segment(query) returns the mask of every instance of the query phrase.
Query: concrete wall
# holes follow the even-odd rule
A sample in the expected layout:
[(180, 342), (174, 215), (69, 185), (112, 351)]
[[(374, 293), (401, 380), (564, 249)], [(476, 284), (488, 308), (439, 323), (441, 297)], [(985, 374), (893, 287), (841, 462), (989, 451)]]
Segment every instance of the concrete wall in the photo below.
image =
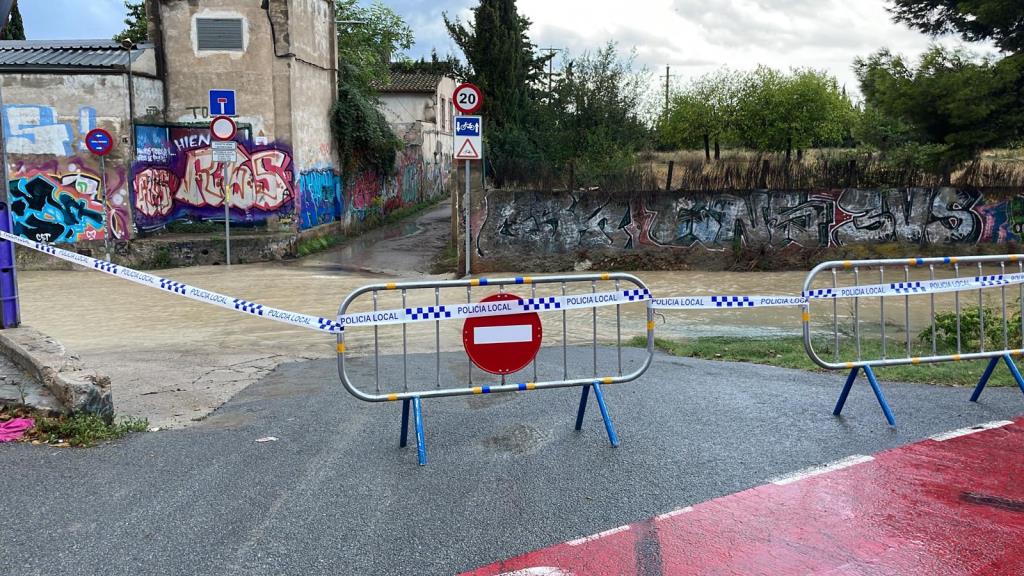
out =
[(1012, 250), (1024, 235), (1024, 197), (1017, 191), (985, 191), (952, 188), (866, 189), (700, 193), (685, 192), (610, 194), (597, 192), (551, 193), (492, 191), (476, 201), (472, 214), (477, 262), (486, 270), (529, 259), (528, 269), (570, 269), (582, 260), (619, 261), (632, 258), (635, 266), (646, 267), (639, 255), (659, 266), (694, 260), (713, 265), (726, 265), (721, 253), (751, 251), (760, 254), (817, 255), (823, 250), (880, 252), (872, 247), (894, 245), (892, 256), (914, 255), (922, 252), (974, 252), (981, 243)]
[[(129, 191), (130, 137), (129, 106), (126, 74), (108, 73), (58, 74), (30, 73), (2, 75), (5, 102), (3, 108), (11, 185), (11, 204), (16, 230), (24, 236), (41, 241), (64, 243), (104, 239), (127, 240), (134, 234)], [(154, 78), (133, 77), (136, 117), (146, 116), (148, 108), (160, 112), (163, 108), (162, 83)], [(105, 128), (116, 139), (113, 151), (104, 159), (105, 173), (100, 170), (100, 160), (85, 148), (84, 137), (93, 128)], [(138, 68), (141, 74), (151, 70), (154, 59), (149, 53)]]

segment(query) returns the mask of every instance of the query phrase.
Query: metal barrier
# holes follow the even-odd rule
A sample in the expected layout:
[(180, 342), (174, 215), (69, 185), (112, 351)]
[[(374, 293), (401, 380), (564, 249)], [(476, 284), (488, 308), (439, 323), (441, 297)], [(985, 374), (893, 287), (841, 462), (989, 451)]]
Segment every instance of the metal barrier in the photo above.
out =
[[(337, 337), (339, 375), (344, 386), (356, 398), (369, 402), (402, 402), (400, 446), (407, 446), (410, 410), (413, 416), (419, 464), (424, 466), (427, 461), (423, 428), (422, 400), (432, 398), (520, 392), (569, 387), (582, 387), (575, 428), (580, 431), (592, 387), (611, 445), (618, 446), (619, 440), (606, 406), (602, 386), (636, 380), (647, 370), (653, 359), (654, 325), (648, 288), (640, 279), (630, 274), (606, 274), (410, 282), (373, 284), (358, 289), (346, 297), (339, 309), (339, 322), (345, 326)], [(561, 343), (561, 374), (539, 376), (536, 350), (527, 364), (489, 372), (500, 376), (500, 383), (474, 383), (474, 360), (467, 351), (465, 382), (446, 387), (442, 373), (442, 322), (455, 319), (505, 316), (511, 322), (529, 322), (532, 314), (561, 315), (561, 334), (551, 338)], [(638, 367), (625, 374), (623, 370), (623, 306), (644, 305), (643, 332), (646, 338), (646, 354)], [(372, 328), (373, 381), (358, 387), (348, 365), (356, 360), (351, 347), (358, 343), (353, 328)], [(589, 325), (588, 334), (592, 351), (592, 373), (586, 376), (571, 374), (569, 359), (569, 342), (581, 322)], [(615, 326), (615, 346), (614, 375), (600, 375), (598, 341), (599, 317)], [(418, 326), (432, 327), (431, 349), (427, 353), (434, 362), (420, 362), (410, 370), (411, 355), (409, 345), (410, 329)], [(392, 349), (402, 357), (401, 377), (393, 380), (382, 374), (382, 347)], [(511, 342), (532, 338), (538, 349), (544, 340), (540, 326), (520, 338), (513, 335)], [(442, 292), (456, 292), (465, 304), (443, 304)], [(468, 320), (462, 331), (463, 342), (467, 347), (478, 332), (468, 330)], [(475, 300), (485, 293), (491, 295), (484, 301), (506, 310), (489, 310)], [(389, 310), (382, 300), (399, 297), (400, 308)], [(529, 295), (512, 294), (506, 289), (530, 289)], [(364, 312), (351, 312), (359, 301), (364, 302)], [(597, 288), (610, 284), (614, 291), (600, 293)], [(582, 284), (590, 290), (573, 293), (573, 288)], [(421, 334), (414, 337), (414, 344), (424, 342)], [(386, 330), (394, 332), (393, 336), (381, 333)], [(592, 310), (587, 323), (586, 309)], [(370, 337), (366, 336), (363, 343), (369, 345)], [(623, 284), (634, 287), (623, 290)], [(573, 327), (570, 331), (570, 313)]]
[[(1024, 354), (1024, 340), (1009, 337), (1019, 321), (1020, 338), (1024, 339), (1024, 315), (1020, 312), (1024, 298), (1024, 255), (980, 256), (847, 261), (825, 262), (814, 268), (805, 279), (803, 295), (808, 298), (802, 317), (804, 346), (811, 360), (827, 370), (851, 370), (832, 414), (840, 415), (859, 371), (863, 370), (889, 424), (895, 426), (896, 420), (874, 373), (874, 368), (881, 366), (912, 365), (985, 359), (990, 360), (970, 399), (976, 402), (999, 361), (1005, 362), (1023, 393), (1024, 381), (1011, 357)], [(813, 307), (829, 310), (830, 319), (821, 324), (830, 332), (825, 347), (831, 348), (831, 360), (827, 360), (816, 350), (812, 328)], [(944, 308), (955, 320), (955, 338), (950, 325), (938, 328), (936, 314)], [(1017, 286), (1016, 318), (1008, 315), (1007, 287)], [(902, 330), (895, 348), (886, 328), (894, 325)], [(985, 326), (995, 327), (996, 346), (985, 345), (990, 335)], [(991, 315), (986, 302), (997, 301), (1000, 308)], [(892, 321), (893, 310), (902, 314), (902, 324)], [(911, 304), (926, 300), (927, 308), (916, 308)], [(961, 294), (977, 291), (977, 300)], [(878, 278), (878, 284), (865, 283), (866, 278)], [(841, 302), (845, 304), (846, 317), (841, 314)], [(973, 341), (974, 330), (978, 332), (977, 343)], [(823, 283), (818, 277), (824, 272), (826, 277)], [(921, 331), (916, 339), (914, 325)], [(890, 305), (888, 315), (886, 311), (887, 298)]]

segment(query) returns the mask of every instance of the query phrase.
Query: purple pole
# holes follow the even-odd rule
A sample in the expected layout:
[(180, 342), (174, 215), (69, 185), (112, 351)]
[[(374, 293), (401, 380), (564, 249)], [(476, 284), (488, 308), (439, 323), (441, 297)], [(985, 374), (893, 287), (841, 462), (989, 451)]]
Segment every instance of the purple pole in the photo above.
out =
[[(0, 317), (3, 329), (14, 328), (20, 326), (20, 307), (17, 284), (15, 260), (14, 243), (8, 240), (0, 239)], [(0, 230), (11, 233), (12, 229), (10, 212), (7, 203), (0, 203)]]

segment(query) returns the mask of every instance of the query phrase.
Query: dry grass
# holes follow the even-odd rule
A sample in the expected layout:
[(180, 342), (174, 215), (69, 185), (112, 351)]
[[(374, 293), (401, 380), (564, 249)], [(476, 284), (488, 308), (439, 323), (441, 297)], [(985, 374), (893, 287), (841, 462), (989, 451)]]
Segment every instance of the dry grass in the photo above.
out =
[[(795, 158), (787, 163), (784, 154), (770, 154), (732, 150), (723, 152), (721, 160), (706, 162), (703, 151), (683, 151), (643, 154), (640, 166), (646, 166), (659, 189), (665, 189), (670, 161), (674, 162), (672, 189), (701, 191), (726, 190), (841, 188), (850, 187), (934, 187), (944, 185), (940, 175), (884, 163), (877, 154), (861, 153), (851, 150), (810, 150), (799, 163)], [(1024, 188), (1024, 149), (987, 151), (980, 159), (964, 166), (951, 174), (949, 185), (960, 187), (989, 188)]]

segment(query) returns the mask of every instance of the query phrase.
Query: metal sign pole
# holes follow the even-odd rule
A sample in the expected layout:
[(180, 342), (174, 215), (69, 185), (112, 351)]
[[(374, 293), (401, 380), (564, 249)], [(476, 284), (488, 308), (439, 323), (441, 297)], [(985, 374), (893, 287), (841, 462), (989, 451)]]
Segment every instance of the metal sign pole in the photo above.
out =
[(470, 170), (470, 161), (465, 159), (465, 185), (464, 208), (464, 213), (466, 230), (465, 233), (466, 238), (465, 251), (465, 260), (466, 276), (471, 275), (471, 233), (470, 210), (471, 189)]
[(100, 191), (103, 202), (104, 218), (104, 243), (107, 263), (111, 261), (110, 232), (110, 216), (108, 197), (108, 192), (106, 183), (105, 156), (100, 156), (100, 183), (101, 189)]
[(225, 227), (226, 257), (226, 266), (230, 269), (231, 261), (230, 226), (230, 186), (228, 182), (228, 164), (222, 161), (223, 171), (224, 201)]

